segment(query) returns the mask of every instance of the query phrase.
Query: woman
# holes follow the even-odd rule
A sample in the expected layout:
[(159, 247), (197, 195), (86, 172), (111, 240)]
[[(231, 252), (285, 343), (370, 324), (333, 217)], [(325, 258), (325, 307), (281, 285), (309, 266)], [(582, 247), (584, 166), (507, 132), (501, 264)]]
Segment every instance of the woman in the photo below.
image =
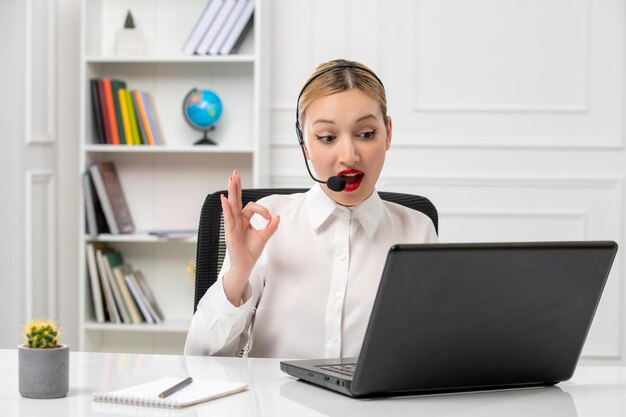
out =
[[(388, 250), (395, 243), (436, 243), (437, 237), (432, 221), (424, 214), (380, 199), (375, 189), (392, 138), (392, 120), (387, 114), (384, 86), (371, 70), (357, 62), (337, 60), (320, 65), (308, 79), (298, 99), (297, 132), (307, 158), (320, 178), (341, 177), (346, 182), (343, 191), (333, 191), (325, 184), (317, 184), (304, 194), (273, 195), (242, 207), (240, 177), (236, 170), (228, 181), (228, 198), (221, 196), (228, 253), (217, 281), (199, 302), (185, 345), (185, 354), (202, 355), (236, 355), (243, 351), (251, 356), (292, 358), (353, 357), (358, 356)], [(255, 214), (267, 219), (264, 226), (252, 227), (251, 220)]]

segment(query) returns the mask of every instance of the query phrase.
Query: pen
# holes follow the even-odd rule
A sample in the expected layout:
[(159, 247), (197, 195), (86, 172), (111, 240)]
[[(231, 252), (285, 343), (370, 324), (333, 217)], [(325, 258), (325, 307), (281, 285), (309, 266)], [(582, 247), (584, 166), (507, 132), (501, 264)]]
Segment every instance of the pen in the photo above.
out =
[(187, 378), (178, 383), (173, 386), (162, 392), (157, 396), (160, 398), (165, 398), (178, 391), (192, 383), (192, 377), (187, 377)]

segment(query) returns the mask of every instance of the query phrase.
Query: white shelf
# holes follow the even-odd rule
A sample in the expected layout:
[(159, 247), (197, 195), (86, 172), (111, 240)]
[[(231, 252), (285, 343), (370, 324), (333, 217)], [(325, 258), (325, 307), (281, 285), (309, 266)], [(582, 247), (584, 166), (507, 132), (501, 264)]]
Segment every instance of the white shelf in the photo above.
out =
[(89, 153), (150, 153), (165, 154), (196, 153), (239, 154), (251, 154), (255, 151), (250, 147), (234, 147), (215, 145), (181, 146), (157, 145), (116, 145), (92, 144), (84, 146), (84, 150)]
[(252, 54), (244, 54), (240, 55), (234, 54), (235, 55), (212, 56), (191, 56), (187, 55), (165, 56), (138, 56), (134, 57), (130, 56), (85, 56), (86, 63), (103, 63), (107, 64), (122, 63), (154, 63), (158, 64), (177, 63), (249, 63), (251, 64), (255, 62), (255, 56)]
[(145, 323), (139, 324), (118, 324), (108, 323), (86, 322), (84, 326), (84, 330), (95, 332), (105, 331), (110, 332), (147, 332), (170, 333), (187, 333), (190, 325), (190, 320), (184, 319), (174, 319), (170, 320), (167, 320), (160, 324), (149, 324)]
[(85, 236), (85, 241), (90, 242), (124, 243), (197, 243), (197, 237), (177, 238), (167, 238), (146, 234), (136, 233), (134, 234), (123, 234), (119, 235), (105, 234), (101, 234), (96, 237), (89, 236)]

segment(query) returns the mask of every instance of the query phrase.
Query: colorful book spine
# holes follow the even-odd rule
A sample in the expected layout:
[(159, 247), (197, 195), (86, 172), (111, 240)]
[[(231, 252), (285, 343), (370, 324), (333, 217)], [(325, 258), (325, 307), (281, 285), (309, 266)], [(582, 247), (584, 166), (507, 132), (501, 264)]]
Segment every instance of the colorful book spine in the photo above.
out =
[(102, 124), (102, 117), (100, 108), (100, 104), (98, 94), (98, 79), (90, 79), (90, 91), (91, 95), (93, 126), (95, 135), (95, 139), (91, 142), (101, 144), (106, 142), (104, 135), (104, 132)]
[(125, 133), (121, 111), (121, 103), (120, 103), (118, 91), (126, 88), (126, 84), (124, 81), (116, 80), (111, 80), (111, 84), (113, 96), (113, 102), (115, 110), (116, 117), (117, 123), (117, 128), (120, 140), (120, 144), (128, 144)]
[(103, 80), (97, 80), (98, 94), (100, 109), (101, 118), (103, 129), (105, 142), (104, 143), (108, 144), (112, 144), (112, 138), (109, 123), (110, 123), (108, 115), (107, 110), (106, 100)]
[(139, 91), (135, 91), (135, 95), (138, 105), (140, 111), (141, 121), (143, 124), (146, 131), (146, 135), (148, 140), (149, 145), (155, 145), (153, 134), (148, 120), (143, 94)]
[(159, 145), (163, 145), (163, 140), (160, 125), (158, 119), (156, 110), (152, 96), (148, 93), (142, 92), (141, 94), (148, 121), (153, 138), (154, 144)]
[(125, 91), (126, 93), (127, 89), (117, 89), (118, 97), (118, 103), (119, 101), (123, 130), (126, 144), (130, 145), (134, 144), (132, 138), (133, 138), (131, 125), (130, 112), (128, 108)]
[(139, 132), (139, 144), (149, 144), (149, 139), (148, 141), (147, 133), (144, 126), (141, 115), (138, 101), (137, 96), (137, 91), (133, 90), (130, 95), (135, 113), (136, 117), (136, 121)]
[(120, 140), (118, 126), (113, 95), (113, 92), (111, 80), (107, 78), (103, 78), (103, 87), (105, 95), (106, 109), (107, 116), (109, 123), (109, 129), (111, 137), (111, 144), (120, 145)]
[(138, 125), (137, 115), (136, 115), (134, 106), (130, 91), (125, 89), (125, 98), (127, 106), (129, 113), (131, 129), (134, 144), (139, 145), (142, 143), (141, 140)]

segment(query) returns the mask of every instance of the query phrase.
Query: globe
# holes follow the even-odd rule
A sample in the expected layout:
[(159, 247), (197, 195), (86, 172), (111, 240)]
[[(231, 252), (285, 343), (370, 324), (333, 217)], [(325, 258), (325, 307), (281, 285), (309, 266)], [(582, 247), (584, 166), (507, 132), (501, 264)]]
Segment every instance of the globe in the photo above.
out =
[(217, 94), (210, 90), (193, 88), (186, 95), (183, 102), (183, 114), (185, 119), (190, 126), (195, 129), (203, 132), (203, 137), (194, 143), (197, 144), (217, 144), (207, 136), (208, 132), (215, 128), (215, 124), (220, 118), (222, 114), (222, 104), (220, 99)]

